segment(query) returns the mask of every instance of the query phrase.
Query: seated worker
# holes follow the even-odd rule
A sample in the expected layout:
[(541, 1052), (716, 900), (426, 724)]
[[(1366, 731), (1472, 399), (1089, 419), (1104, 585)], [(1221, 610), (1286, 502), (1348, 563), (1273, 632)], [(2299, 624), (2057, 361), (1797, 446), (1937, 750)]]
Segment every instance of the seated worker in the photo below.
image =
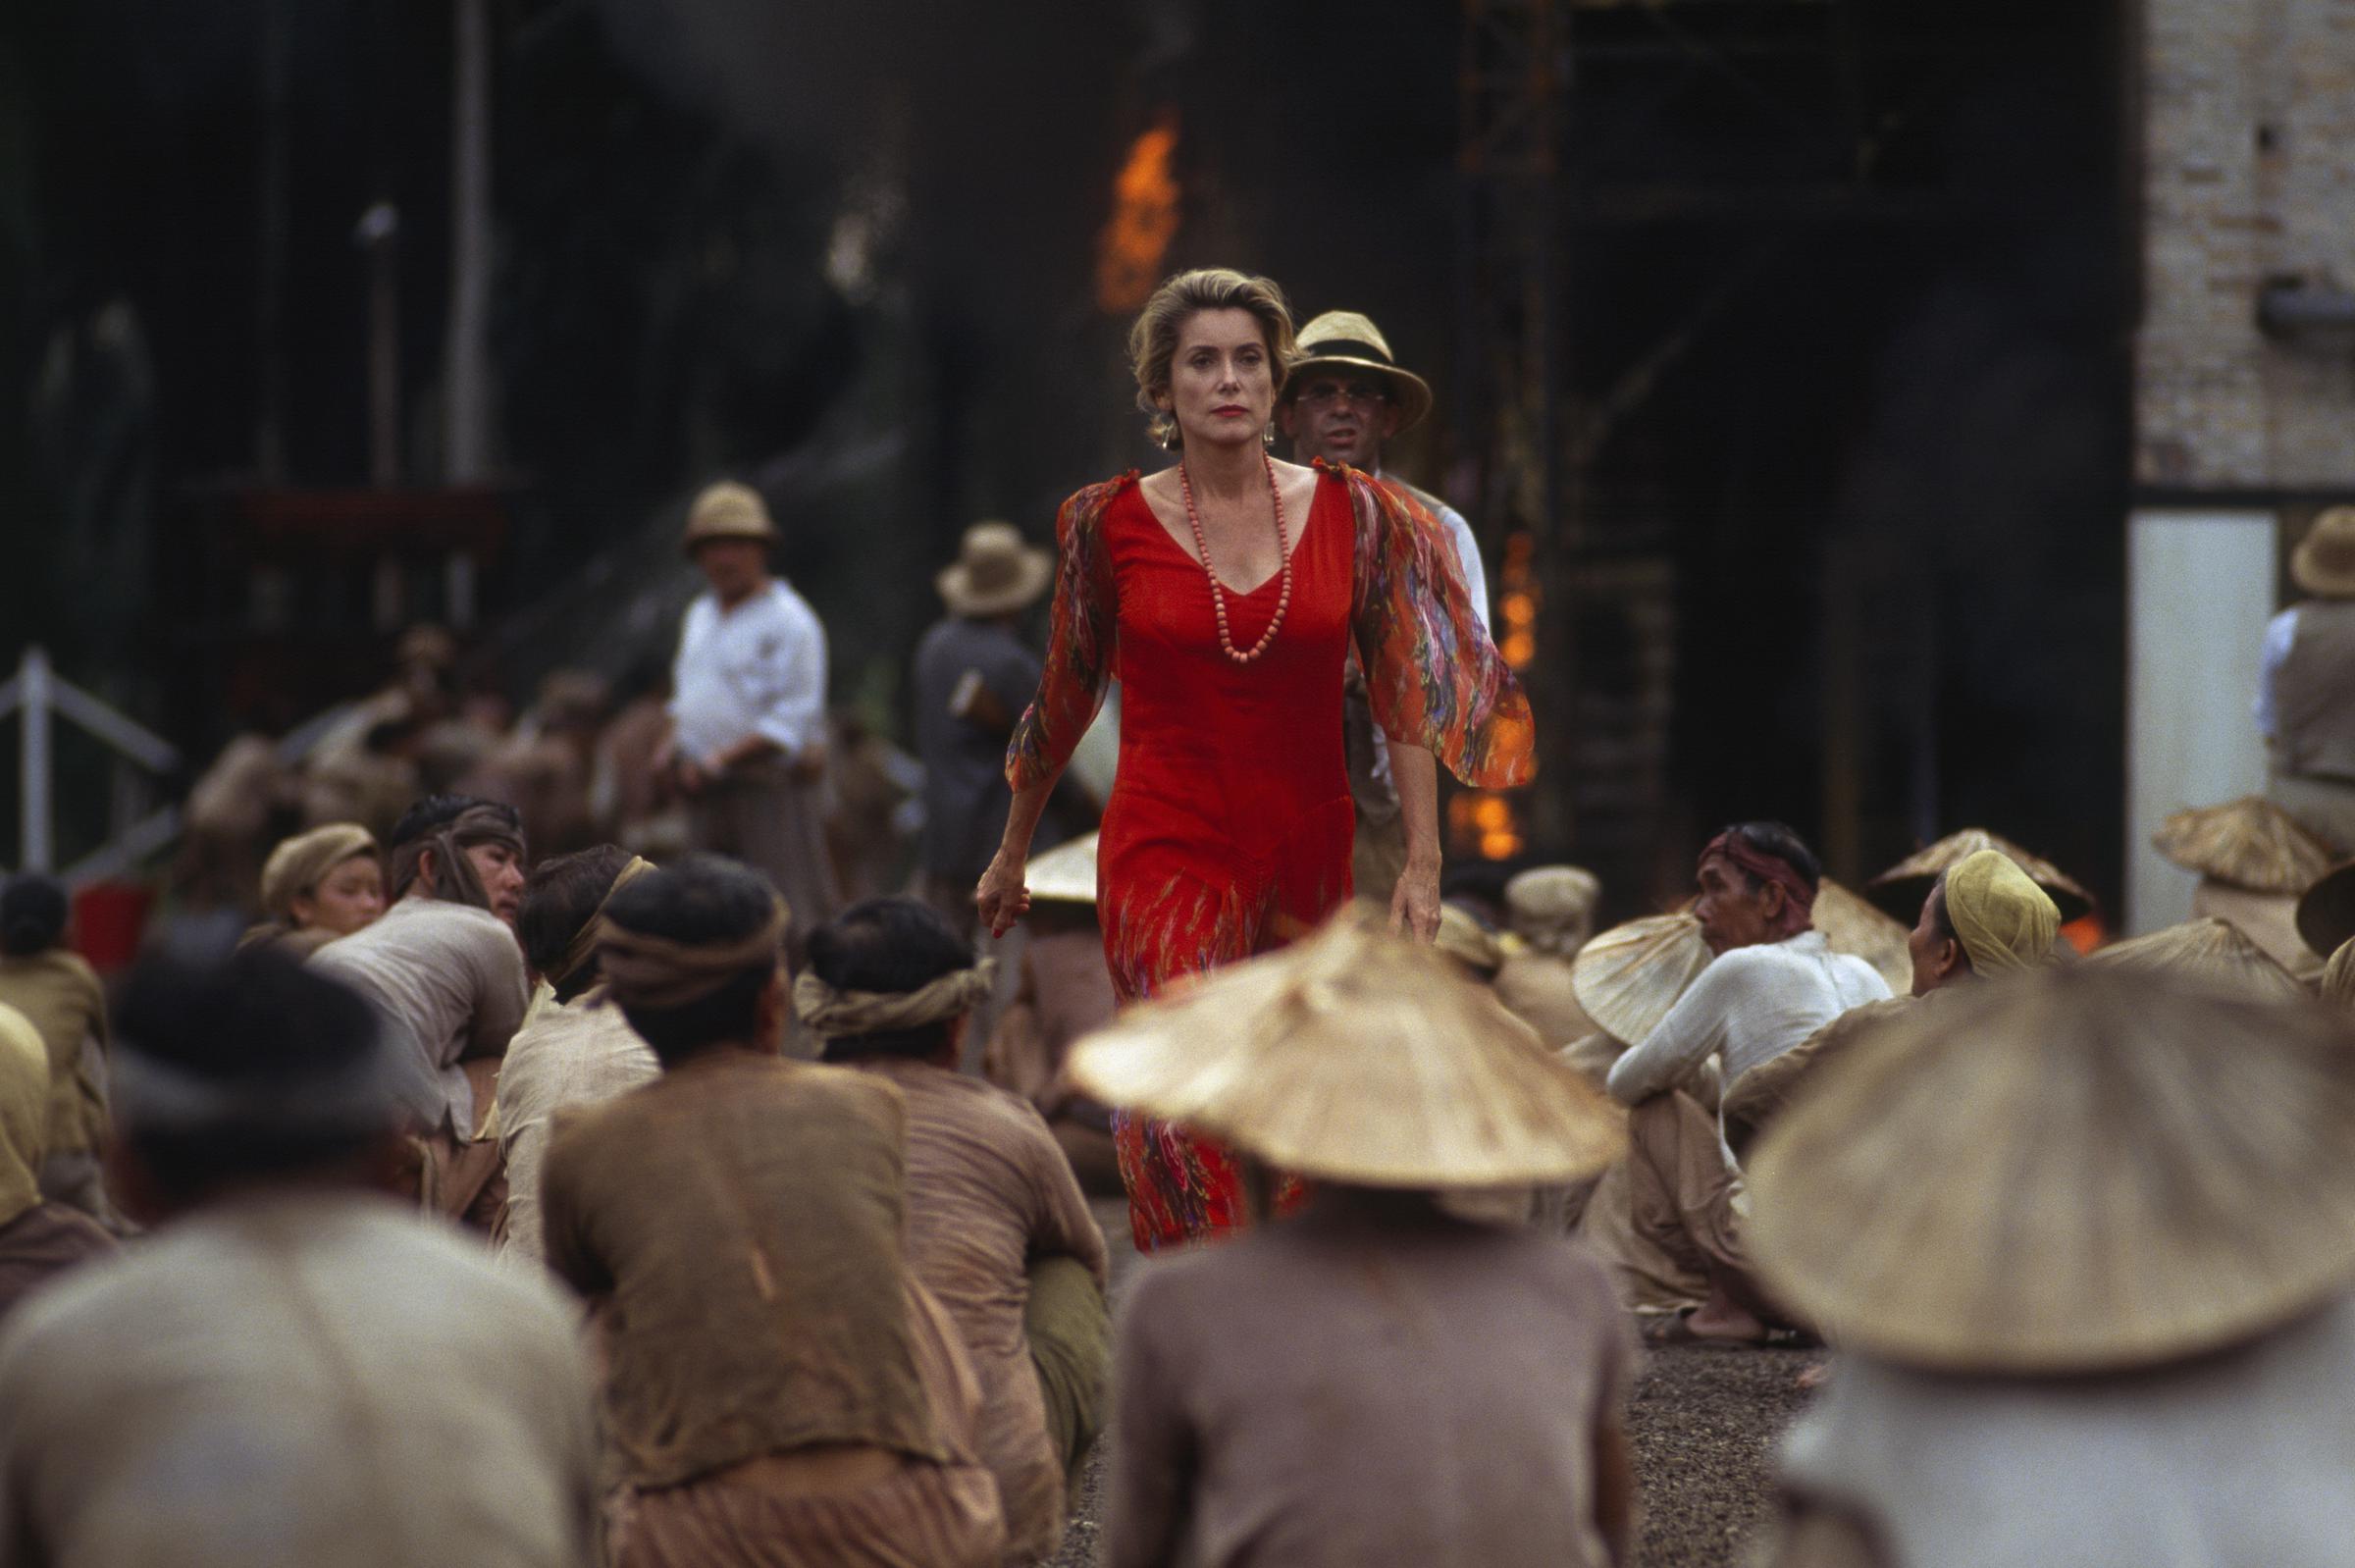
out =
[(759, 871), (701, 854), (636, 878), (607, 899), (597, 946), (608, 995), (663, 1065), (657, 1080), (563, 1121), (545, 1154), (541, 1208), (548, 1264), (589, 1301), (604, 1335), (606, 1432), (621, 1490), (612, 1507), (615, 1568), (747, 1568), (778, 1562), (909, 1562), (948, 1568), (996, 1568), (1005, 1545), (996, 1483), (971, 1448), (979, 1391), (953, 1326), (905, 1264), (907, 1111), (903, 1095), (880, 1076), (780, 1058), (788, 1006), (782, 962), (789, 926), (783, 903)]
[(1630, 1108), (1630, 1210), (1633, 1225), (1650, 1243), (1707, 1277), (1710, 1295), (1691, 1316), (1672, 1322), (1695, 1337), (1754, 1342), (1767, 1337), (1770, 1321), (1784, 1318), (1756, 1287), (1739, 1237), (1747, 1197), (1718, 1120), (1684, 1088), (1714, 1054), (1728, 1083), (1806, 1040), (1818, 1028), (1849, 1009), (1889, 997), (1889, 987), (1864, 960), (1832, 952), (1810, 921), (1821, 873), (1814, 856), (1790, 828), (1774, 822), (1748, 822), (1727, 827), (1701, 854), (1694, 915), (1714, 957), (1655, 1028), (1613, 1063), (1605, 1084), (1611, 1096)]
[(544, 1258), (540, 1201), (541, 1165), (556, 1115), (567, 1108), (602, 1103), (659, 1076), (660, 1064), (600, 988), (602, 973), (596, 948), (597, 925), (611, 892), (654, 867), (615, 846), (606, 845), (553, 858), (536, 867), (527, 881), (516, 926), (529, 965), (552, 988), (550, 998), (534, 1008), (508, 1047), (497, 1089), (497, 1135), (507, 1177), (506, 1208), (497, 1235), (502, 1257), (539, 1266)]
[(989, 992), (994, 964), (975, 965), (971, 948), (937, 912), (911, 898), (885, 898), (859, 904), (811, 933), (794, 996), (802, 1023), (823, 1043), (823, 1061), (855, 1068), (895, 1084), (906, 1101), (908, 1121), (907, 1258), (916, 1277), (956, 1322), (983, 1394), (976, 1450), (997, 1480), (1012, 1563), (1053, 1556), (1062, 1542), (1066, 1487), (1099, 1429), (1110, 1372), (1106, 1244), (1069, 1166), (1037, 1112), (1023, 1099), (956, 1071), (967, 1016)]
[(410, 1081), (408, 1097), (424, 1151), (418, 1188), (424, 1207), (490, 1228), (505, 1196), (496, 1140), (477, 1136), (492, 1109), (497, 1067), (526, 1011), (531, 991), (512, 927), (523, 884), (525, 846), (513, 808), (463, 796), (428, 796), (405, 811), (388, 841), (392, 908), (365, 928), (319, 948), (309, 966), (355, 990), (374, 1007), (402, 1052)]
[(982, 1055), (981, 1071), (988, 1080), (1028, 1100), (1040, 1112), (1086, 1192), (1123, 1197), (1108, 1109), (1075, 1092), (1062, 1071), (1069, 1050), (1079, 1037), (1110, 1022), (1118, 1009), (1096, 911), (1096, 834), (1092, 832), (1032, 857), (1024, 875), (1032, 902), (1022, 917), (1019, 979), (1012, 999), (1000, 1013)]
[(1917, 1001), (1985, 978), (2032, 971), (2051, 966), (2060, 917), (2057, 904), (2019, 867), (1999, 850), (1979, 850), (1943, 872), (1924, 900), (1921, 915), (1909, 939), (1912, 972), (1910, 996), (1855, 1008), (1824, 1025), (1805, 1043), (1750, 1071), (1728, 1087), (1722, 1107), (1729, 1144), (1739, 1157), (1789, 1100), (1802, 1079), (1848, 1050), (1870, 1029), (1910, 1012)]
[(386, 1040), (361, 998), (264, 946), (214, 965), (152, 957), (131, 973), (117, 1021), (114, 1175), (127, 1211), (155, 1228), (133, 1248), (54, 1281), (14, 1313), (0, 1345), (0, 1557), (12, 1564), (143, 1568), (407, 1568), (424, 1563), (570, 1568), (599, 1559), (600, 1456), (592, 1378), (573, 1306), (547, 1281), (508, 1276), (476, 1244), (389, 1198), (403, 1156), (399, 1044)]
[(1111, 1507), (1104, 1559), (1112, 1568), (1477, 1563), (1486, 1568), (1595, 1568), (1627, 1560), (1635, 1497), (1621, 1417), (1635, 1359), (1632, 1336), (1601, 1269), (1574, 1244), (1528, 1229), (1451, 1218), (1438, 1200), (1446, 1191), (1577, 1179), (1614, 1157), (1621, 1138), (1608, 1104), (1529, 1029), (1433, 949), (1392, 936), (1372, 919), (1339, 918), (1305, 942), (1217, 970), (1174, 997), (1137, 1006), (1075, 1050), (1073, 1074), (1108, 1102), (1204, 1128), (1255, 1161), (1310, 1178), (1307, 1206), (1228, 1242), (1150, 1266), (1131, 1285), (1119, 1332)]
[(2344, 1019), (2304, 1000), (2269, 1004), (2189, 985), (2177, 974), (2083, 964), (1962, 991), (1859, 1044), (1767, 1133), (1754, 1160), (1753, 1256), (1775, 1293), (1837, 1331), (1838, 1373), (1782, 1444), (1785, 1535), (1755, 1558), (1776, 1568), (2142, 1568), (2155, 1564), (2327, 1564), (2346, 1561), (2355, 1533), (2355, 1037)]

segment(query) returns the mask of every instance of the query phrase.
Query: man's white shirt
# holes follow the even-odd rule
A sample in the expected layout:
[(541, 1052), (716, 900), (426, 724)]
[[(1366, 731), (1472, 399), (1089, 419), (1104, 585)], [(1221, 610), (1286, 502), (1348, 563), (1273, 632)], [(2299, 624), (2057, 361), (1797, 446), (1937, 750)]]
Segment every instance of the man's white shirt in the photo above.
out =
[(724, 612), (711, 593), (698, 597), (686, 614), (673, 669), (673, 695), (669, 705), (680, 756), (701, 761), (754, 734), (768, 740), (791, 758), (822, 741), (827, 678), (826, 633), (811, 606), (786, 583), (773, 580), (766, 589)]

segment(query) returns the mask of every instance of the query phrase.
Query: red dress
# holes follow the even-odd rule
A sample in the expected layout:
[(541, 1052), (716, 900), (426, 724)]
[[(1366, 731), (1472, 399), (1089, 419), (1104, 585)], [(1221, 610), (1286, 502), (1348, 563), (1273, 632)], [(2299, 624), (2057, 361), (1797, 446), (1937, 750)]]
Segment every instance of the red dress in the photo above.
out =
[[(1351, 644), (1360, 651), (1377, 719), (1393, 738), (1434, 751), (1467, 781), (1499, 788), (1530, 776), (1532, 736), (1527, 702), (1479, 626), (1438, 525), (1400, 493), (1352, 470), (1324, 469), (1294, 549), (1292, 601), (1273, 645), (1251, 664), (1236, 664), (1221, 651), (1205, 568), (1155, 517), (1133, 473), (1072, 497), (1057, 519), (1061, 557), (1044, 677), (1010, 748), (1008, 778), (1018, 792), (1061, 769), (1115, 677), (1122, 682), (1120, 761), (1098, 847), (1098, 907), (1114, 987), (1123, 1004), (1156, 993), (1167, 981), (1271, 949), (1311, 928), (1349, 897), (1353, 821), (1342, 740), (1342, 679)], [(1219, 1145), (1165, 1123), (1115, 1113), (1115, 1138), (1137, 1244), (1145, 1250), (1232, 1228), (1245, 1221), (1238, 1169)], [(1231, 642), (1247, 650), (1263, 636), (1279, 601), (1281, 572), (1246, 593), (1227, 592)]]

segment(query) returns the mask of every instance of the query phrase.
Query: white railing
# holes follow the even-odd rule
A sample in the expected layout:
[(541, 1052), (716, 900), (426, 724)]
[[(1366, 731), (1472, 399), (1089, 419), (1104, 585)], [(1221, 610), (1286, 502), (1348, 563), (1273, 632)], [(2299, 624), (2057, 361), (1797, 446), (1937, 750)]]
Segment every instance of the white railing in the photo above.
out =
[(181, 765), (177, 748), (54, 672), (45, 650), (33, 646), (25, 651), (16, 674), (0, 684), (0, 718), (22, 713), (20, 764), (20, 867), (44, 874), (56, 870), (52, 778), (54, 760), (52, 716), (61, 715), (118, 754), (113, 835), (103, 845), (66, 869), (64, 879), (77, 884), (119, 873), (168, 846), (179, 835), (180, 811), (174, 805), (141, 813), (137, 804), (144, 791), (143, 781), (127, 764), (135, 764), (150, 774), (171, 774)]

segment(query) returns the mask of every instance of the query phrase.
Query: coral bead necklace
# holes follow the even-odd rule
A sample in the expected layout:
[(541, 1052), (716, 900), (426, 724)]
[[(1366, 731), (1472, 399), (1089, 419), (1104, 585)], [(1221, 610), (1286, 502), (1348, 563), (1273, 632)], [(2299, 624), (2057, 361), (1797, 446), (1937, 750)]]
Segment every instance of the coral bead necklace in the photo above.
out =
[(1220, 646), (1228, 659), (1245, 665), (1259, 658), (1271, 647), (1284, 619), (1292, 592), (1292, 564), (1282, 498), (1272, 461), (1262, 454), (1273, 504), (1275, 527), (1282, 562), (1280, 569), (1282, 585), (1277, 608), (1263, 636), (1248, 652), (1238, 651), (1232, 642), (1224, 588), (1214, 570), (1184, 462), (1180, 460), (1178, 467), (1180, 489), (1185, 512), (1210, 588)]

